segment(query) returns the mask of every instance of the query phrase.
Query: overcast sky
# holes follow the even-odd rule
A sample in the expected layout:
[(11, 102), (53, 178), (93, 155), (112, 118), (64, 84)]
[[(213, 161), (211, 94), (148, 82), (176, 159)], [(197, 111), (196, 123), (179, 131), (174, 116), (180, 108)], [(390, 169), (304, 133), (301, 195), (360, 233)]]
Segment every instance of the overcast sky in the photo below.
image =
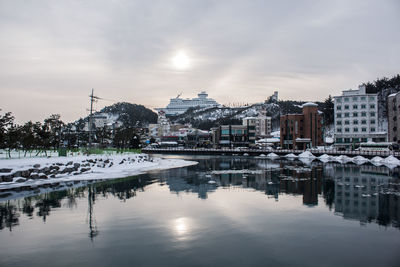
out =
[[(344, 89), (355, 88), (361, 83), (385, 76), (390, 77), (400, 72), (400, 0), (304, 1), (235, 1), (231, 0), (209, 1), (202, 0), (162, 1), (145, 0), (141, 1), (39, 1), (0, 0), (0, 104), (1, 112), (11, 111), (19, 122), (42, 120), (53, 113), (60, 113), (63, 120), (68, 122), (87, 115), (90, 91), (93, 87), (96, 95), (107, 99), (142, 104), (150, 108), (167, 106), (170, 98), (183, 91), (182, 97), (194, 97), (201, 90), (206, 90), (212, 98), (223, 104), (238, 102), (261, 102), (277, 89), (280, 99), (305, 100), (324, 100), (329, 94), (336, 95)], [(175, 55), (184, 55), (184, 65), (173, 65)], [(114, 102), (100, 100), (96, 105), (97, 109)]]

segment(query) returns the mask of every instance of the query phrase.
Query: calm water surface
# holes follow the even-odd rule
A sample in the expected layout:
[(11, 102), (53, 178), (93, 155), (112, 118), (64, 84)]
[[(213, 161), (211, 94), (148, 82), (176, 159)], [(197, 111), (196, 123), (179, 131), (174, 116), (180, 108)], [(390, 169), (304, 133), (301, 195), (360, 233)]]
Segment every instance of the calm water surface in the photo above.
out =
[(82, 185), (69, 183), (69, 189), (45, 189), (49, 192), (36, 195), (28, 192), (19, 192), (19, 196), (9, 196), (0, 200), (0, 266), (400, 266), (400, 229), (399, 170), (385, 167), (314, 163), (308, 165), (298, 161), (275, 161), (245, 157), (186, 157), (198, 161), (200, 165), (184, 168), (155, 172), (139, 176)]

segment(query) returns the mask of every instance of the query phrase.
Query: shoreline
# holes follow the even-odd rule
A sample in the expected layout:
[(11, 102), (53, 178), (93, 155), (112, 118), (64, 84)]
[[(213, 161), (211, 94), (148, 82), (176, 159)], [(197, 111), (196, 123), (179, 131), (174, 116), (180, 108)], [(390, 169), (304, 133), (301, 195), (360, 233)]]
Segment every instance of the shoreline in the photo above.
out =
[(0, 182), (0, 192), (5, 192), (13, 190), (35, 190), (42, 186), (48, 185), (53, 186), (58, 186), (62, 183), (114, 179), (143, 174), (151, 171), (155, 171), (192, 166), (198, 164), (198, 162), (179, 159), (166, 159), (158, 157), (151, 157), (145, 154), (127, 154), (123, 155), (100, 155), (59, 158), (39, 158), (16, 159), (8, 160), (4, 162), (0, 161), (0, 177), (7, 177), (7, 181)]

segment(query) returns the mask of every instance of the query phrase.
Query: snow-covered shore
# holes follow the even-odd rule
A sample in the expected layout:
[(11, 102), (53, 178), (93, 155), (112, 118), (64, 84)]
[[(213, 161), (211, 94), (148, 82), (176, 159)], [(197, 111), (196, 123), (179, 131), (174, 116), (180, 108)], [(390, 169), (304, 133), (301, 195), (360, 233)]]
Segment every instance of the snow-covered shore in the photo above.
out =
[[(385, 158), (377, 156), (371, 159), (366, 158), (361, 156), (349, 157), (345, 155), (333, 156), (325, 154), (321, 155), (322, 156), (317, 157), (310, 152), (306, 151), (298, 155), (296, 155), (291, 153), (281, 157), (285, 158), (294, 159), (298, 159), (304, 162), (309, 163), (315, 160), (318, 160), (325, 163), (330, 162), (336, 162), (344, 164), (351, 163), (358, 164), (356, 165), (361, 165), (366, 163), (370, 163), (376, 166), (386, 166), (390, 168), (394, 168), (395, 167), (400, 166), (400, 160), (395, 157), (391, 155)], [(268, 158), (275, 158), (278, 156), (274, 153), (271, 153), (265, 156)]]
[(120, 178), (144, 173), (150, 171), (184, 167), (197, 164), (197, 162), (178, 159), (171, 159), (153, 158), (146, 154), (124, 154), (122, 155), (97, 155), (70, 157), (40, 158), (28, 158), (20, 159), (0, 160), (0, 190), (18, 188), (35, 188), (41, 185), (72, 181), (97, 180)]

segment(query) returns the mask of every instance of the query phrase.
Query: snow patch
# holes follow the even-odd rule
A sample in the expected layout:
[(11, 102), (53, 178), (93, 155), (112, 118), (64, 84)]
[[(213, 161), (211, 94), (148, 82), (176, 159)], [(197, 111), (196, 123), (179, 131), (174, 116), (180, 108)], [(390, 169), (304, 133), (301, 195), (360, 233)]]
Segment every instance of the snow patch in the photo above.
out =
[(311, 153), (312, 152), (306, 151), (298, 155), (299, 158), (307, 158), (312, 159), (316, 157)]

